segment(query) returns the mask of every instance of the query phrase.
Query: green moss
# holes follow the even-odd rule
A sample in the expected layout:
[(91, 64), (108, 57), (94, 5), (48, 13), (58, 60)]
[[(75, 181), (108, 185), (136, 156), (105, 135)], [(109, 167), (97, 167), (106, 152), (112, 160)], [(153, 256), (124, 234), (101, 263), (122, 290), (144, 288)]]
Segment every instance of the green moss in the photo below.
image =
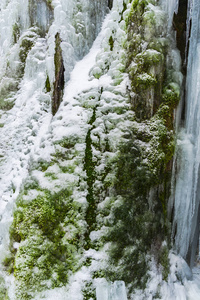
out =
[(83, 300), (96, 300), (96, 290), (92, 283), (93, 282), (87, 282), (84, 289), (82, 291), (83, 296)]
[(111, 35), (109, 39), (110, 51), (113, 51), (114, 43), (113, 37)]
[(162, 245), (159, 255), (159, 263), (161, 264), (162, 268), (162, 274), (163, 280), (167, 281), (168, 280), (168, 276), (170, 272), (169, 254), (169, 250), (167, 246), (168, 245)]
[(76, 166), (77, 165), (73, 165), (61, 166), (60, 164), (60, 168), (63, 173), (70, 173), (68, 174), (73, 173), (74, 173)]
[[(167, 50), (167, 46), (166, 40), (157, 29), (156, 18), (154, 11), (148, 5), (149, 3), (153, 3), (153, 1), (141, 0), (133, 1), (131, 11), (127, 23), (127, 40), (126, 44), (127, 54), (126, 62), (130, 80), (131, 82), (131, 88), (134, 93), (134, 97), (131, 101), (133, 110), (134, 110), (139, 121), (150, 119), (157, 110), (161, 103), (162, 95), (162, 89), (165, 78), (164, 79), (165, 67), (165, 55)], [(147, 33), (145, 26), (147, 26), (148, 34)], [(147, 25), (147, 20), (151, 23)], [(153, 99), (149, 99), (151, 94)], [(144, 43), (146, 49), (142, 46)], [(152, 26), (151, 30), (148, 29)]]
[(46, 2), (50, 10), (53, 10), (52, 1), (53, 0), (46, 0)]
[(8, 273), (10, 274), (14, 272), (14, 264), (16, 251), (14, 252), (13, 250), (10, 254), (5, 257), (3, 261), (3, 265)]
[(7, 111), (13, 108), (14, 104), (14, 102), (12, 99), (11, 101), (8, 99), (3, 99), (1, 100), (0, 98), (0, 109), (4, 111)]
[[(84, 164), (84, 169), (86, 172), (86, 176), (87, 176), (86, 180), (88, 188), (88, 192), (86, 198), (88, 202), (88, 207), (86, 213), (86, 221), (88, 225), (88, 229), (85, 235), (85, 238), (87, 242), (87, 248), (89, 248), (91, 244), (90, 241), (89, 235), (91, 231), (95, 229), (96, 217), (96, 205), (94, 196), (93, 187), (95, 179), (95, 164), (93, 161), (92, 145), (91, 132), (93, 128), (93, 125), (88, 131), (87, 135), (86, 136), (86, 144)], [(94, 108), (92, 117), (91, 118), (89, 124), (92, 126), (96, 118), (96, 108)]]
[(17, 43), (19, 39), (20, 35), (20, 30), (18, 22), (17, 24), (16, 22), (13, 26), (13, 39), (14, 43)]
[(70, 138), (66, 137), (64, 138), (60, 141), (56, 142), (56, 144), (58, 144), (62, 147), (68, 149), (74, 148), (74, 146), (75, 146), (77, 142), (77, 138), (76, 137), (72, 137)]
[(13, 107), (14, 103), (14, 96), (16, 92), (18, 89), (18, 85), (19, 83), (17, 79), (11, 78), (13, 79), (7, 78), (5, 78), (5, 80), (0, 90), (0, 109), (5, 111), (9, 110)]
[(5, 286), (5, 281), (3, 277), (1, 275), (0, 278), (0, 299), (5, 300), (9, 300), (10, 298), (8, 296), (7, 290)]
[(38, 189), (39, 187), (39, 183), (37, 179), (38, 178), (33, 177), (29, 176), (31, 177), (28, 177), (24, 183), (23, 187), (23, 191), (25, 195), (26, 194), (28, 190)]
[(46, 92), (50, 92), (51, 90), (51, 85), (49, 80), (49, 76), (47, 75), (46, 81), (45, 84)]
[(173, 82), (171, 82), (168, 86), (164, 88), (163, 95), (163, 103), (170, 106), (171, 110), (172, 109), (176, 108), (179, 102), (180, 98), (180, 89), (179, 85)]
[(52, 165), (52, 162), (47, 161), (40, 159), (42, 160), (40, 160), (36, 163), (35, 168), (43, 172), (45, 172), (48, 168), (48, 167)]
[(27, 57), (29, 52), (35, 43), (38, 37), (39, 37), (38, 32), (39, 31), (37, 27), (31, 27), (33, 28), (29, 28), (29, 30), (23, 34), (23, 35), (20, 40), (20, 46), (19, 57), (22, 64), (21, 65), (20, 73), (22, 74), (24, 73), (25, 63)]
[(59, 179), (58, 178), (55, 173), (51, 172), (46, 172), (45, 175), (45, 177), (49, 177), (53, 180)]
[(33, 46), (34, 44), (34, 40), (37, 36), (35, 32), (28, 32), (28, 34), (23, 37), (21, 42), (20, 45), (20, 49), (19, 56), (22, 63), (25, 63), (28, 53)]
[[(148, 4), (155, 1), (134, 0), (132, 4), (131, 12), (127, 20), (127, 40), (125, 44), (126, 52), (126, 68), (131, 82), (130, 93), (130, 103), (136, 117), (119, 148), (119, 153), (116, 165), (116, 174), (109, 184), (114, 188), (113, 196), (109, 206), (104, 208), (103, 212), (105, 221), (104, 225), (108, 227), (108, 232), (104, 237), (104, 242), (110, 242), (109, 255), (109, 266), (105, 273), (109, 280), (124, 280), (129, 287), (131, 292), (134, 288), (144, 288), (148, 280), (149, 258), (152, 254), (158, 265), (162, 265), (163, 280), (167, 280), (169, 272), (168, 246), (161, 246), (163, 240), (170, 240), (170, 226), (167, 216), (167, 203), (170, 193), (171, 163), (174, 153), (175, 146), (173, 127), (174, 110), (179, 102), (180, 94), (180, 87), (172, 81), (170, 74), (173, 71), (166, 68), (166, 55), (169, 44), (166, 38), (157, 26), (155, 13)], [(152, 252), (153, 241), (159, 241), (159, 247)], [(151, 28), (146, 28), (147, 24)], [(164, 16), (162, 20), (164, 25)]]
[[(148, 279), (148, 272), (149, 264), (147, 252), (150, 254), (153, 241), (159, 236), (161, 240), (166, 238), (169, 234), (168, 220), (166, 218), (166, 214), (167, 204), (166, 200), (169, 196), (169, 190), (167, 184), (171, 178), (168, 175), (167, 166), (171, 158), (171, 152), (173, 152), (166, 142), (169, 138), (168, 131), (162, 122), (153, 120), (134, 129), (130, 136), (126, 135), (126, 141), (121, 145), (117, 163), (117, 171), (114, 186), (116, 196), (114, 196), (115, 200), (108, 210), (104, 209), (104, 212), (110, 216), (105, 224), (109, 229), (108, 234), (104, 237), (106, 241), (112, 242), (109, 250), (110, 260), (108, 270), (105, 274), (109, 280), (123, 280), (130, 286), (130, 291), (135, 288), (144, 288)], [(164, 278), (168, 275), (169, 270), (162, 261)], [(154, 196), (151, 203), (149, 201), (149, 192), (154, 189)], [(161, 264), (160, 259), (154, 252), (157, 262)], [(166, 188), (161, 188), (164, 181)], [(157, 251), (162, 252), (159, 248)], [(135, 275), (133, 279), (133, 272)]]
[[(10, 229), (10, 237), (11, 243), (10, 248), (11, 254), (11, 258), (6, 258), (4, 264), (8, 271), (13, 271), (18, 283), (17, 293), (19, 299), (32, 299), (32, 295), (35, 290), (40, 291), (49, 287), (50, 283), (52, 287), (57, 287), (67, 283), (69, 273), (75, 271), (77, 267), (76, 253), (78, 252), (78, 244), (80, 247), (80, 231), (77, 227), (77, 220), (79, 206), (72, 201), (71, 196), (71, 191), (66, 189), (54, 194), (46, 190), (41, 191), (39, 195), (32, 201), (23, 200), (22, 195), (17, 201), (17, 207), (14, 213), (14, 218), (13, 223)], [(20, 243), (17, 250), (12, 247), (15, 242)], [(70, 235), (67, 234), (70, 229)]]
[(151, 75), (150, 75), (146, 73), (143, 74), (139, 75), (138, 75), (132, 83), (134, 87), (139, 87), (141, 89), (147, 89), (147, 88), (155, 85), (157, 81), (156, 82), (156, 78)]

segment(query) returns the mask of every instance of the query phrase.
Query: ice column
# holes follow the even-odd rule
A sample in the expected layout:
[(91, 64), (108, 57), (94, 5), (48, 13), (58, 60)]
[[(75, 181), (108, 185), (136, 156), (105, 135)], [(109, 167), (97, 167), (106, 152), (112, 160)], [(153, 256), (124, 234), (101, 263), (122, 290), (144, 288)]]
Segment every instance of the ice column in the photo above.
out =
[(167, 13), (168, 17), (168, 27), (170, 28), (172, 25), (173, 17), (174, 13), (178, 13), (179, 0), (161, 0), (161, 5), (164, 11)]
[(200, 4), (199, 0), (193, 0), (193, 8), (191, 13), (192, 23), (188, 61), (186, 85), (186, 122), (185, 129), (182, 130), (179, 136), (177, 151), (178, 151), (178, 158), (177, 162), (178, 170), (177, 174), (175, 195), (174, 214), (174, 222), (173, 229), (175, 236), (175, 245), (177, 250), (188, 262), (192, 267), (194, 262), (197, 248), (199, 232), (200, 214)]
[(127, 300), (126, 290), (125, 287), (125, 283), (122, 281), (116, 281), (113, 283), (109, 283), (105, 280), (107, 279), (99, 279), (96, 289), (96, 294), (97, 300)]

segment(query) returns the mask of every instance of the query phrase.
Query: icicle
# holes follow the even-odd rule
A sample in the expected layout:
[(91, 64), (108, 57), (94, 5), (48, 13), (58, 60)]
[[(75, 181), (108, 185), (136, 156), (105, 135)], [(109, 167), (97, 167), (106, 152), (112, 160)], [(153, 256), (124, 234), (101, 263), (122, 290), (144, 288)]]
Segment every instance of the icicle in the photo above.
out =
[(122, 281), (116, 281), (113, 283), (109, 283), (104, 279), (100, 279), (97, 285), (96, 292), (97, 300), (127, 300), (126, 290), (125, 287), (125, 283)]
[(187, 49), (189, 40), (190, 30), (190, 25), (192, 16), (193, 0), (188, 0), (187, 14), (186, 29), (186, 53), (185, 57), (187, 57)]
[(161, 5), (164, 11), (167, 13), (168, 17), (168, 28), (171, 28), (173, 20), (173, 17), (174, 13), (178, 14), (179, 0), (171, 0), (165, 1), (167, 0), (161, 0)]

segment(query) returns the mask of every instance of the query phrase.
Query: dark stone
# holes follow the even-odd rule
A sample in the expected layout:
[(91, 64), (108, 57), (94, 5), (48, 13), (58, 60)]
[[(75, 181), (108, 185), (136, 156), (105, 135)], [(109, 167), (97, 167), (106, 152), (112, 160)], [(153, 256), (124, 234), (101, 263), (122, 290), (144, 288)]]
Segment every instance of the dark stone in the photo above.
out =
[[(186, 26), (187, 14), (187, 10), (188, 0), (180, 0), (179, 3), (178, 13), (176, 14), (174, 14), (173, 23), (174, 28), (176, 31), (176, 37), (177, 47), (180, 51), (181, 59), (182, 57), (182, 62), (184, 63), (187, 54), (186, 43), (186, 30), (187, 30)], [(185, 67), (183, 64), (183, 71), (185, 74)]]
[(62, 54), (62, 50), (60, 45), (61, 43), (61, 41), (59, 33), (57, 33), (55, 39), (55, 53), (54, 57), (55, 71), (55, 78), (53, 95), (52, 100), (52, 114), (55, 115), (59, 107), (62, 100), (63, 95), (64, 83), (64, 74), (65, 70), (64, 65)]
[(109, 9), (112, 9), (113, 4), (113, 0), (108, 0), (108, 5)]

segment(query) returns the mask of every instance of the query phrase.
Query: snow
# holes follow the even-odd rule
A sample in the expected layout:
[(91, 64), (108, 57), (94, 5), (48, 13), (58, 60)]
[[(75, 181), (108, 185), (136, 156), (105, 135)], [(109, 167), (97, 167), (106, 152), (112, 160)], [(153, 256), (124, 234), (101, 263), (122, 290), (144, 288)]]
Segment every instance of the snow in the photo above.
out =
[(160, 2), (163, 9), (167, 14), (168, 16), (168, 27), (171, 28), (173, 20), (174, 13), (176, 13), (177, 15), (179, 3), (179, 0), (172, 0), (164, 1), (166, 0), (161, 0)]
[[(101, 157), (101, 152), (93, 146), (93, 156), (97, 161), (96, 171), (98, 175), (103, 173), (107, 161), (111, 162), (116, 158), (119, 141), (126, 130), (133, 125), (132, 119), (134, 113), (130, 112), (127, 97), (128, 78), (126, 74), (121, 75), (123, 67), (121, 60), (124, 54), (120, 46), (125, 39), (125, 22), (118, 23), (121, 17), (119, 11), (123, 9), (123, 1), (119, 0), (114, 1), (112, 11), (106, 18), (101, 28), (101, 21), (106, 13), (103, 2), (99, 0), (100, 6), (93, 6), (99, 13), (96, 21), (95, 36), (100, 31), (93, 45), (94, 35), (90, 36), (91, 29), (85, 33), (81, 32), (77, 33), (73, 20), (78, 20), (78, 28), (94, 28), (94, 19), (90, 20), (87, 12), (91, 1), (80, 1), (82, 11), (76, 11), (76, 1), (53, 0), (54, 18), (52, 25), (48, 22), (46, 6), (42, 6), (37, 16), (43, 28), (50, 26), (48, 34), (45, 38), (37, 38), (35, 45), (28, 54), (25, 67), (25, 73), (17, 93), (11, 97), (15, 103), (13, 108), (7, 111), (1, 111), (1, 122), (4, 126), (0, 130), (0, 241), (1, 261), (7, 249), (9, 241), (8, 232), (12, 219), (13, 207), (24, 183), (29, 177), (35, 178), (39, 181), (41, 188), (57, 191), (65, 187), (74, 187), (73, 198), (82, 205), (87, 205), (83, 166), (85, 151), (85, 140), (87, 132), (91, 129), (91, 136), (94, 146), (101, 139), (103, 144), (107, 137), (111, 143), (111, 152), (105, 152)], [(167, 282), (163, 281), (162, 272), (157, 272), (155, 262), (152, 262), (150, 273), (151, 278), (145, 291), (137, 290), (131, 298), (135, 300), (150, 300), (155, 298), (158, 293), (161, 299), (172, 300), (200, 300), (200, 268), (196, 267), (192, 271), (181, 256), (185, 257), (191, 240), (195, 233), (193, 229), (197, 225), (194, 221), (196, 202), (189, 203), (190, 196), (186, 195), (183, 187), (189, 184), (192, 189), (191, 179), (194, 171), (188, 167), (199, 163), (199, 145), (194, 143), (199, 139), (190, 132), (190, 128), (194, 126), (194, 132), (198, 131), (191, 117), (197, 109), (190, 107), (193, 111), (188, 118), (188, 129), (180, 133), (178, 141), (185, 169), (180, 170), (176, 193), (177, 194), (175, 215), (177, 227), (176, 249), (180, 254), (170, 253), (171, 270)], [(17, 75), (19, 44), (13, 45), (12, 26), (20, 19), (21, 29), (24, 35), (29, 33), (28, 1), (12, 0), (7, 4), (7, 0), (1, 0), (0, 7), (0, 69), (1, 87), (5, 87), (5, 77), (7, 84), (12, 78), (10, 74)], [(100, 267), (102, 263), (106, 263), (107, 256), (104, 251), (100, 252), (91, 249), (83, 254), (83, 259), (88, 258), (92, 259), (91, 267), (83, 267), (77, 272), (70, 276), (69, 283), (66, 287), (55, 288), (36, 295), (35, 299), (83, 300), (82, 290), (85, 286), (86, 282), (91, 280), (92, 272)], [(56, 115), (52, 117), (50, 104), (51, 96), (44, 89), (47, 73), (52, 84), (54, 80), (54, 62), (55, 34), (59, 31), (62, 39), (61, 47), (64, 53), (65, 75), (65, 86), (63, 100)], [(104, 279), (97, 278), (94, 284), (97, 300), (127, 300), (126, 288), (123, 281), (108, 282)], [(64, 137), (76, 141), (71, 159), (49, 166), (45, 172), (37, 169), (34, 164), (41, 161), (50, 162), (54, 154), (60, 149), (59, 143)], [(160, 1), (168, 15), (168, 25), (171, 29), (173, 13), (177, 11), (178, 1)], [(3, 275), (9, 288), (9, 295), (11, 300), (15, 299), (15, 285), (13, 276)], [(172, 54), (172, 62), (181, 82), (180, 71), (180, 56), (175, 50)], [(192, 97), (198, 104), (199, 88), (198, 80), (195, 79), (191, 89)], [(115, 31), (116, 47), (111, 55), (108, 40)], [(193, 70), (199, 65), (200, 49), (198, 44), (196, 54), (191, 64)], [(91, 232), (90, 236), (93, 241), (98, 240), (105, 228)], [(23, 198), (29, 201), (38, 195), (38, 191), (32, 190)], [(99, 211), (113, 200), (108, 197), (97, 206)], [(62, 173), (60, 167), (75, 167), (73, 173)], [(96, 107), (96, 119), (92, 126), (88, 124), (92, 116), (94, 107)], [(163, 12), (157, 7), (150, 5), (156, 14), (163, 17)], [(9, 74), (6, 73), (7, 63), (10, 59), (12, 66)], [(200, 73), (189, 73), (189, 80), (195, 78)], [(101, 180), (96, 180), (94, 188), (100, 188)], [(115, 76), (119, 76), (120, 85), (115, 86)], [(114, 205), (120, 205), (122, 199), (118, 198)], [(104, 179), (108, 181), (115, 174), (110, 174)], [(82, 185), (79, 191), (77, 186), (80, 179)], [(131, 8), (128, 3), (128, 10), (124, 12), (124, 17)], [(106, 63), (110, 64), (108, 73), (106, 69)], [(19, 243), (14, 243), (15, 248), (19, 248)], [(143, 80), (149, 79), (145, 73)], [(51, 180), (51, 174), (55, 175), (55, 179)], [(198, 174), (198, 165), (194, 169)], [(195, 159), (192, 155), (196, 151)]]

